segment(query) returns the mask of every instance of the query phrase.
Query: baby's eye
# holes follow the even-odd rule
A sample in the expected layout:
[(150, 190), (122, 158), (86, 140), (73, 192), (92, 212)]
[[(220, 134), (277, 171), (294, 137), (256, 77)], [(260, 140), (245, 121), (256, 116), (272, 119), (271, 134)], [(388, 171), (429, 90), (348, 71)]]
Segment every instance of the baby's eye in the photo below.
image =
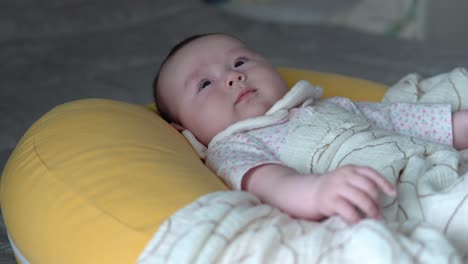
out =
[(237, 60), (236, 60), (234, 64), (235, 69), (236, 68), (239, 67), (248, 61), (247, 60), (246, 58), (241, 58)]
[(202, 80), (199, 85), (199, 90), (201, 90), (205, 88), (211, 84), (212, 82), (209, 80)]

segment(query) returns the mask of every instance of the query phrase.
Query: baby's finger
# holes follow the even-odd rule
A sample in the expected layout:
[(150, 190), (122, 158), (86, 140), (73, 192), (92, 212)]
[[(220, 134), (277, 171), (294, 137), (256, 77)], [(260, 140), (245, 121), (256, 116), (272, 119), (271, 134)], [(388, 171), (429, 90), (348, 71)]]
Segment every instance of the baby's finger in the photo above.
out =
[(375, 170), (369, 167), (358, 167), (357, 170), (359, 174), (367, 177), (377, 185), (379, 189), (380, 189), (385, 193), (390, 196), (395, 196), (396, 192), (395, 188), (392, 183), (388, 181), (385, 177)]
[(346, 222), (351, 223), (356, 223), (360, 221), (361, 217), (358, 213), (353, 205), (344, 199), (337, 199), (334, 206), (335, 206), (335, 213), (343, 218)]
[(354, 206), (360, 210), (365, 216), (378, 219), (381, 217), (380, 209), (379, 204), (372, 199), (366, 192), (363, 192), (359, 189), (350, 186), (347, 191), (342, 193), (341, 196), (348, 201)]
[(370, 196), (374, 202), (379, 203), (380, 200), (379, 193), (380, 192), (378, 187), (374, 181), (370, 180), (368, 177), (364, 176), (358, 174), (348, 178), (347, 184), (351, 185), (351, 186), (360, 190)]

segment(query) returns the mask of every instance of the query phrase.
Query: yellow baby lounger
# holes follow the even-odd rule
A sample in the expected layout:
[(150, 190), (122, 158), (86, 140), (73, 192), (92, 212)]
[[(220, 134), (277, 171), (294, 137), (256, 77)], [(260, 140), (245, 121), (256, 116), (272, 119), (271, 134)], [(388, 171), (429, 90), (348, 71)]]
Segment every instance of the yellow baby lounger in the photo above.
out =
[[(33, 124), (15, 148), (3, 171), (0, 194), (3, 215), (12, 246), (19, 263), (73, 264), (94, 263), (134, 263), (162, 223), (179, 209), (208, 193), (228, 189), (211, 171), (205, 167), (184, 137), (147, 107), (109, 100), (97, 99), (86, 99), (72, 102), (57, 106)], [(379, 101), (387, 88), (383, 85), (349, 77), (302, 70), (284, 68), (279, 70), (290, 86), (302, 78), (325, 88), (325, 96), (341, 95), (356, 100)]]

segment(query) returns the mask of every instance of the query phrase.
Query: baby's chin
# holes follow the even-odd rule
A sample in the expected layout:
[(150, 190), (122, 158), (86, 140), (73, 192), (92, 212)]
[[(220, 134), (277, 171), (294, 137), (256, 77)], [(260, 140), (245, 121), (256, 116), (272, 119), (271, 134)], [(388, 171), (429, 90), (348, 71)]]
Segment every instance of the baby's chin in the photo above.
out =
[(265, 115), (267, 111), (272, 107), (270, 106), (257, 106), (255, 107), (250, 107), (245, 109), (238, 121), (257, 117)]

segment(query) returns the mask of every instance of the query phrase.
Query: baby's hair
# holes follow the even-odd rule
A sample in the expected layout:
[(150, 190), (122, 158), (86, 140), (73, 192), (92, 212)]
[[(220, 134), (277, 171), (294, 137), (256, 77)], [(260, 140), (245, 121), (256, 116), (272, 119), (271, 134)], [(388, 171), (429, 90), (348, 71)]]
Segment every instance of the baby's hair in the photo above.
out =
[(160, 101), (157, 94), (159, 77), (161, 70), (169, 59), (182, 48), (191, 42), (202, 37), (210, 35), (211, 34), (197, 34), (186, 38), (181, 41), (174, 46), (172, 48), (162, 62), (159, 68), (153, 81), (153, 93), (154, 101), (157, 107), (162, 118), (168, 122), (172, 122), (175, 121), (169, 114), (165, 105), (162, 101), (161, 99)]
[[(187, 45), (195, 40), (206, 36), (215, 35), (226, 35), (230, 36), (231, 35), (223, 33), (208, 33), (204, 34), (196, 34), (186, 38), (181, 41), (174, 46), (172, 48), (167, 55), (160, 65), (160, 66), (153, 81), (153, 93), (154, 101), (157, 107), (162, 118), (168, 122), (175, 122), (174, 118), (169, 114), (168, 109), (164, 102), (158, 98), (158, 93), (157, 95), (159, 77), (162, 69), (169, 59), (173, 57), (178, 51)], [(232, 37), (238, 39), (235, 37), (231, 36)]]

